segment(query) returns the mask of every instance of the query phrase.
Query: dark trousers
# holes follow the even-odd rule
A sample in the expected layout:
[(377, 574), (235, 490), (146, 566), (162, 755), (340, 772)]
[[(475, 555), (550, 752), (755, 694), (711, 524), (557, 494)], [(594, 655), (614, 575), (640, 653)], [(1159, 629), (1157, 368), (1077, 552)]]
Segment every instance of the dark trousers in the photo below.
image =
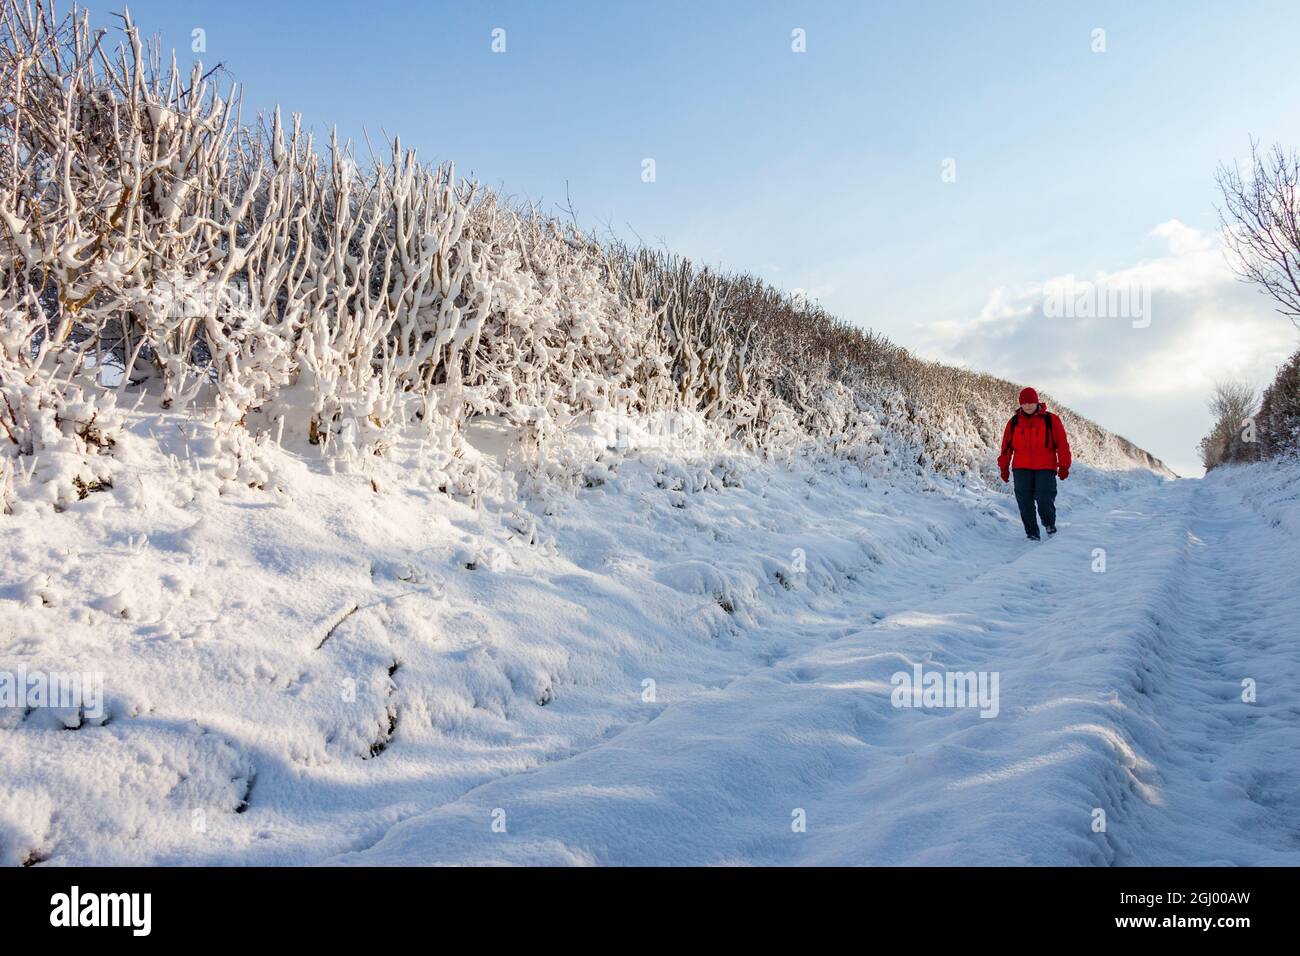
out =
[(1014, 490), (1023, 524), (1028, 536), (1040, 537), (1038, 521), (1035, 515), (1035, 506), (1044, 525), (1054, 527), (1056, 523), (1055, 499), (1057, 491), (1055, 470), (1049, 469), (1024, 469), (1018, 468), (1013, 470)]

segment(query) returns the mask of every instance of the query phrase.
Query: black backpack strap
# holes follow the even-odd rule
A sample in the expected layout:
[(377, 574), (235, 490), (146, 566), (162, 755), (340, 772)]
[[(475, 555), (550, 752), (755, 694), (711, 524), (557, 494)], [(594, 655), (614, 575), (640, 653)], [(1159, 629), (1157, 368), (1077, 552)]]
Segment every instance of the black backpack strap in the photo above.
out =
[(1052, 413), (1044, 411), (1045, 423), (1045, 447), (1052, 448)]

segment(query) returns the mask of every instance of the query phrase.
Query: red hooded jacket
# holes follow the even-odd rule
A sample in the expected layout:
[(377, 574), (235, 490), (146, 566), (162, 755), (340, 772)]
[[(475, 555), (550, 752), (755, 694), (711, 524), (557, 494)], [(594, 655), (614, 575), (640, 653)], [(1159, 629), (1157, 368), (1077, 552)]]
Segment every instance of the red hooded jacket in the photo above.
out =
[[(1069, 469), (1072, 458), (1065, 429), (1059, 417), (1052, 414), (1040, 403), (1033, 415), (1027, 415), (1019, 408), (1005, 427), (998, 464), (1000, 469), (1011, 467), (1022, 469)], [(1050, 419), (1050, 435), (1048, 425)]]

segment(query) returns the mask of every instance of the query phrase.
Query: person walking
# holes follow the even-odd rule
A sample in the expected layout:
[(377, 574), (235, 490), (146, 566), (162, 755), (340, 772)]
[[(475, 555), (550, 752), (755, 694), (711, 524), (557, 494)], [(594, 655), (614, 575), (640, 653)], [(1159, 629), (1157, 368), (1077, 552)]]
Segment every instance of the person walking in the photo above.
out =
[(1003, 481), (1008, 483), (1014, 471), (1014, 491), (1027, 538), (1036, 541), (1040, 540), (1039, 518), (1050, 537), (1057, 532), (1057, 517), (1055, 503), (1058, 479), (1067, 479), (1072, 460), (1066, 432), (1059, 418), (1046, 410), (1033, 387), (1025, 387), (1019, 395), (1020, 406), (1005, 427), (998, 463)]

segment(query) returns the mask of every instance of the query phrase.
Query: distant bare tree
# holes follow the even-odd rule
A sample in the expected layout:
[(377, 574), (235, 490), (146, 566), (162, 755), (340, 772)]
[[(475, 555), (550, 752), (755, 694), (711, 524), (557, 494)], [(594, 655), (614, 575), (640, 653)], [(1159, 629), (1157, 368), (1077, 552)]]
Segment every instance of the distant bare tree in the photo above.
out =
[(1220, 164), (1216, 178), (1224, 199), (1224, 206), (1219, 212), (1230, 263), (1242, 279), (1256, 284), (1277, 303), (1279, 312), (1300, 326), (1300, 154), (1277, 145), (1264, 153), (1252, 142), (1249, 172), (1245, 176), (1236, 165)]
[(1253, 444), (1244, 437), (1248, 429), (1248, 421), (1256, 410), (1256, 392), (1252, 386), (1243, 382), (1221, 382), (1216, 385), (1208, 406), (1216, 421), (1211, 431), (1201, 442), (1202, 461), (1207, 470), (1229, 462), (1249, 461), (1259, 457)]

